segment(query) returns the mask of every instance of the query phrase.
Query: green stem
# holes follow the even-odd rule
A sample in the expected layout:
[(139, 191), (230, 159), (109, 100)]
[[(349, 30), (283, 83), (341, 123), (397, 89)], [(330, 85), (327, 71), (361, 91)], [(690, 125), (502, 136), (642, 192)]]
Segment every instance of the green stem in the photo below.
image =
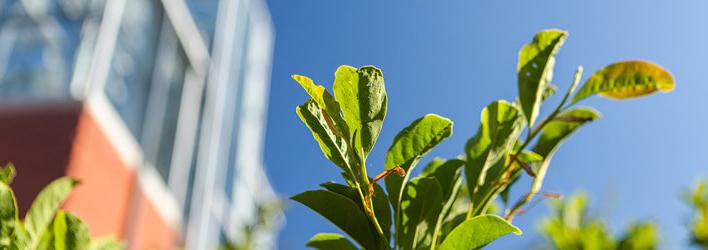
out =
[(411, 172), (414, 170), (420, 159), (416, 159), (410, 164), (409, 168), (406, 172), (401, 183), (401, 187), (397, 195), (396, 210), (394, 216), (394, 250), (398, 245), (398, 231), (400, 223), (401, 217), (400, 219), (402, 197), (406, 187), (411, 175)]
[(455, 188), (453, 186), (453, 191), (447, 203), (443, 206), (443, 212), (439, 216), (435, 226), (430, 248), (430, 250), (435, 250), (437, 246), (438, 237), (439, 237), (441, 229), (443, 222), (449, 215), (456, 201), (463, 184), (459, 181)]
[[(570, 95), (573, 93), (579, 82), (583, 71), (583, 67), (579, 66), (576, 71), (572, 85), (570, 87), (559, 104), (548, 117), (547, 117), (538, 125), (530, 131), (525, 141), (515, 154), (518, 154), (524, 150), (529, 144), (542, 130), (549, 122), (554, 120), (560, 113), (565, 111), (572, 106), (575, 102), (566, 105), (566, 103), (569, 99)], [(538, 191), (539, 190), (530, 190), (523, 198), (517, 202), (506, 216), (508, 220), (514, 219), (513, 217), (519, 210), (523, 205), (529, 202)], [(542, 176), (538, 176), (534, 178), (543, 178)]]
[[(387, 242), (386, 237), (380, 225), (376, 216), (373, 204), (373, 194), (366, 195), (369, 190), (363, 190), (363, 187), (357, 181), (357, 189), (359, 193), (360, 197), (362, 201), (362, 206), (366, 208), (364, 209), (372, 212), (366, 214), (369, 216), (376, 228), (378, 233), (385, 242)], [(362, 153), (361, 164), (361, 170), (362, 176), (359, 178), (363, 181), (364, 187), (368, 187), (370, 183), (367, 172), (366, 163)]]

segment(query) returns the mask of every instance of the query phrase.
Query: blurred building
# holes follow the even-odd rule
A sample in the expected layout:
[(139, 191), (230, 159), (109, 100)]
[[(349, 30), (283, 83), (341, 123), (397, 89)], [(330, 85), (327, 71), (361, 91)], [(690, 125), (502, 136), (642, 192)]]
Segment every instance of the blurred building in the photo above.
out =
[(123, 240), (132, 249), (172, 249), (183, 246), (189, 249), (214, 249), (228, 241), (240, 244), (247, 242), (257, 248), (275, 248), (274, 221), (261, 218), (276, 198), (263, 171), (262, 154), (273, 35), (269, 14), (262, 0), (0, 0), (0, 162), (11, 161), (18, 167), (18, 176), (14, 184), (21, 208), (27, 209), (34, 197), (44, 185), (63, 175), (73, 176), (83, 181), (63, 207), (85, 220), (94, 235), (112, 234)]

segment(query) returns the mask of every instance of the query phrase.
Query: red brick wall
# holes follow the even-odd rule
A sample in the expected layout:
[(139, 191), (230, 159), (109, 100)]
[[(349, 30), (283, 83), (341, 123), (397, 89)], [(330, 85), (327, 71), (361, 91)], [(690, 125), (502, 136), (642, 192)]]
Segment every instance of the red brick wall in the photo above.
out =
[(135, 174), (132, 168), (121, 161), (118, 155), (89, 112), (82, 112), (80, 116), (66, 174), (81, 180), (81, 184), (74, 191), (69, 199), (65, 204), (66, 209), (75, 213), (84, 221), (91, 226), (90, 231), (95, 235), (113, 234), (122, 239), (127, 220), (130, 198), (135, 180)]
[(124, 240), (130, 240), (128, 249), (174, 249), (180, 240), (177, 229), (171, 228), (159, 215), (155, 207), (136, 183), (136, 166), (128, 166), (122, 160), (105, 135), (111, 131), (104, 131), (96, 121), (94, 116), (78, 102), (70, 103), (47, 103), (32, 105), (4, 105), (0, 110), (0, 166), (10, 161), (17, 167), (18, 175), (13, 184), (22, 214), (28, 209), (33, 199), (44, 186), (61, 176), (68, 175), (80, 179), (82, 183), (78, 186), (64, 205), (64, 209), (78, 215), (88, 225), (93, 235), (113, 235)]
[(3, 105), (0, 109), (0, 165), (4, 165), (8, 162), (12, 162), (18, 170), (18, 175), (12, 185), (16, 194), (22, 215), (26, 212), (34, 198), (45, 185), (65, 174), (75, 133), (76, 126), (81, 108), (80, 103), (45, 103), (43, 104), (19, 105)]

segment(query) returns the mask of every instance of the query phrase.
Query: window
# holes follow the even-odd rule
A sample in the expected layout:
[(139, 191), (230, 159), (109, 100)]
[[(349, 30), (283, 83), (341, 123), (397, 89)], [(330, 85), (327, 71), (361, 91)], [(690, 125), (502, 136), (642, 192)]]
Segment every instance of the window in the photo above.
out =
[(135, 138), (141, 138), (142, 127), (146, 109), (148, 95), (153, 76), (153, 71), (162, 21), (162, 11), (157, 1), (141, 0), (131, 0), (126, 2), (121, 25), (111, 63), (111, 67), (106, 85), (106, 93), (109, 99)]
[(103, 9), (104, 0), (66, 1), (33, 1), (29, 4), (23, 4), (18, 0), (0, 1), (0, 95), (4, 101), (21, 101), (32, 100), (65, 99), (70, 98), (70, 83), (72, 79), (81, 73), (79, 68), (74, 68), (76, 62), (86, 57), (86, 43), (95, 38), (98, 24), (100, 23)]
[(215, 0), (186, 0), (189, 9), (200, 31), (202, 36), (207, 44), (211, 44), (214, 35), (217, 10), (218, 10), (219, 1)]

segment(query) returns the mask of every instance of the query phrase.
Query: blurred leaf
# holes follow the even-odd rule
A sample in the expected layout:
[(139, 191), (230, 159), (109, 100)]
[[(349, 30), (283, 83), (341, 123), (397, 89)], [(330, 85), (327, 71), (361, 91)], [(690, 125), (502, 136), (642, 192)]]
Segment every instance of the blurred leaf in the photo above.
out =
[(469, 219), (464, 222), (451, 231), (449, 235), (445, 239), (440, 246), (439, 250), (463, 250), (480, 249), (498, 238), (511, 233), (518, 235), (522, 235), (522, 231), (505, 220), (496, 215), (490, 214), (486, 214)]
[(478, 186), (483, 185), (488, 170), (508, 154), (514, 143), (517, 139), (523, 127), (523, 120), (517, 108), (505, 101), (496, 101), (489, 105), (482, 111), (480, 121), (480, 126), (475, 136), (468, 141), (465, 147), (467, 158), (465, 170), (466, 178), (471, 200), (474, 200)]
[(14, 194), (11, 188), (4, 182), (0, 182), (0, 249), (9, 249), (9, 248), (13, 242), (13, 236), (15, 229), (15, 223), (18, 219), (17, 205)]
[(351, 141), (357, 151), (362, 150), (364, 160), (373, 147), (379, 135), (386, 114), (387, 106), (387, 98), (382, 71), (374, 66), (365, 66), (358, 69), (350, 66), (343, 65), (338, 68), (335, 74), (335, 79), (333, 87), (335, 97), (340, 104), (345, 121), (349, 128), (350, 135), (354, 137)]
[(16, 175), (16, 170), (13, 164), (12, 163), (8, 163), (5, 167), (0, 168), (0, 182), (10, 185)]
[(357, 248), (348, 239), (341, 235), (333, 233), (319, 233), (313, 237), (308, 241), (307, 246), (320, 250), (356, 250)]
[(349, 162), (348, 147), (344, 138), (333, 129), (334, 127), (329, 125), (331, 120), (318, 104), (311, 99), (304, 104), (297, 107), (296, 111), (301, 120), (305, 123), (310, 130), (325, 156), (331, 161), (344, 170), (345, 176), (348, 176), (350, 166)]
[(292, 197), (292, 199), (308, 207), (324, 217), (334, 224), (351, 237), (362, 246), (367, 249), (378, 249), (377, 237), (367, 217), (357, 204), (349, 198), (340, 194), (326, 190), (313, 190), (304, 192)]
[(619, 242), (618, 250), (650, 250), (657, 249), (659, 242), (658, 232), (656, 225), (652, 223), (637, 223), (630, 226), (627, 231), (625, 235)]
[(103, 237), (96, 239), (92, 240), (88, 249), (91, 250), (120, 250), (124, 249), (124, 247), (122, 243), (121, 243), (113, 237), (111, 236), (105, 236), (107, 237)]
[(541, 100), (542, 102), (545, 101), (557, 92), (557, 86), (553, 85), (554, 84), (549, 84), (544, 90)]
[(411, 172), (419, 160), (434, 147), (452, 134), (453, 124), (449, 119), (433, 114), (428, 114), (416, 120), (397, 134), (386, 156), (384, 167), (388, 170), (398, 166), (402, 167), (406, 172), (406, 178), (394, 175), (390, 175), (385, 178), (387, 192), (394, 208), (396, 208), (401, 197), (400, 192), (404, 185), (404, 180), (409, 178)]
[(87, 226), (80, 221), (77, 217), (59, 210), (56, 215), (52, 223), (44, 233), (37, 249), (58, 250), (69, 250), (88, 249), (90, 242), (90, 237)]
[(30, 236), (23, 224), (22, 221), (18, 220), (14, 222), (15, 232), (14, 230), (13, 245), (14, 245), (19, 249), (29, 249), (30, 239), (31, 241)]
[(52, 182), (41, 191), (33, 202), (25, 217), (25, 227), (29, 235), (31, 242), (30, 246), (36, 246), (44, 232), (48, 227), (52, 221), (52, 219), (62, 203), (69, 195), (72, 190), (79, 182), (73, 178), (67, 177), (62, 177)]
[(559, 30), (544, 30), (535, 35), (532, 42), (523, 46), (519, 53), (517, 68), (518, 76), (518, 83), (519, 95), (521, 106), (529, 127), (533, 126), (534, 122), (538, 115), (540, 106), (543, 96), (551, 82), (553, 77), (553, 70), (555, 62), (554, 56), (562, 45), (567, 36), (567, 32)]
[(700, 181), (687, 195), (687, 202), (694, 207), (695, 212), (690, 224), (692, 243), (705, 249), (708, 249), (708, 182), (704, 181)]
[(399, 221), (396, 235), (399, 249), (418, 249), (428, 247), (417, 245), (421, 238), (432, 235), (437, 217), (440, 211), (442, 202), (442, 193), (441, 186), (435, 178), (427, 177), (415, 177), (404, 188), (399, 217), (397, 221)]
[(556, 249), (584, 249), (591, 250), (595, 249), (600, 250), (643, 250), (654, 249), (658, 247), (658, 237), (656, 233), (656, 227), (651, 223), (640, 223), (632, 225), (620, 240), (615, 239), (606, 226), (605, 222), (599, 219), (588, 216), (587, 199), (584, 193), (578, 193), (571, 196), (564, 201), (560, 200), (552, 200), (553, 215), (543, 220), (540, 225), (539, 230), (548, 241), (548, 246), (545, 248)]
[(650, 94), (659, 90), (664, 91), (670, 91), (674, 89), (675, 84), (671, 74), (660, 66), (651, 62), (645, 61), (625, 61), (612, 64), (601, 69), (594, 73), (585, 83), (574, 97), (572, 103), (575, 103), (585, 98), (596, 94), (615, 99), (625, 99), (637, 97)]

